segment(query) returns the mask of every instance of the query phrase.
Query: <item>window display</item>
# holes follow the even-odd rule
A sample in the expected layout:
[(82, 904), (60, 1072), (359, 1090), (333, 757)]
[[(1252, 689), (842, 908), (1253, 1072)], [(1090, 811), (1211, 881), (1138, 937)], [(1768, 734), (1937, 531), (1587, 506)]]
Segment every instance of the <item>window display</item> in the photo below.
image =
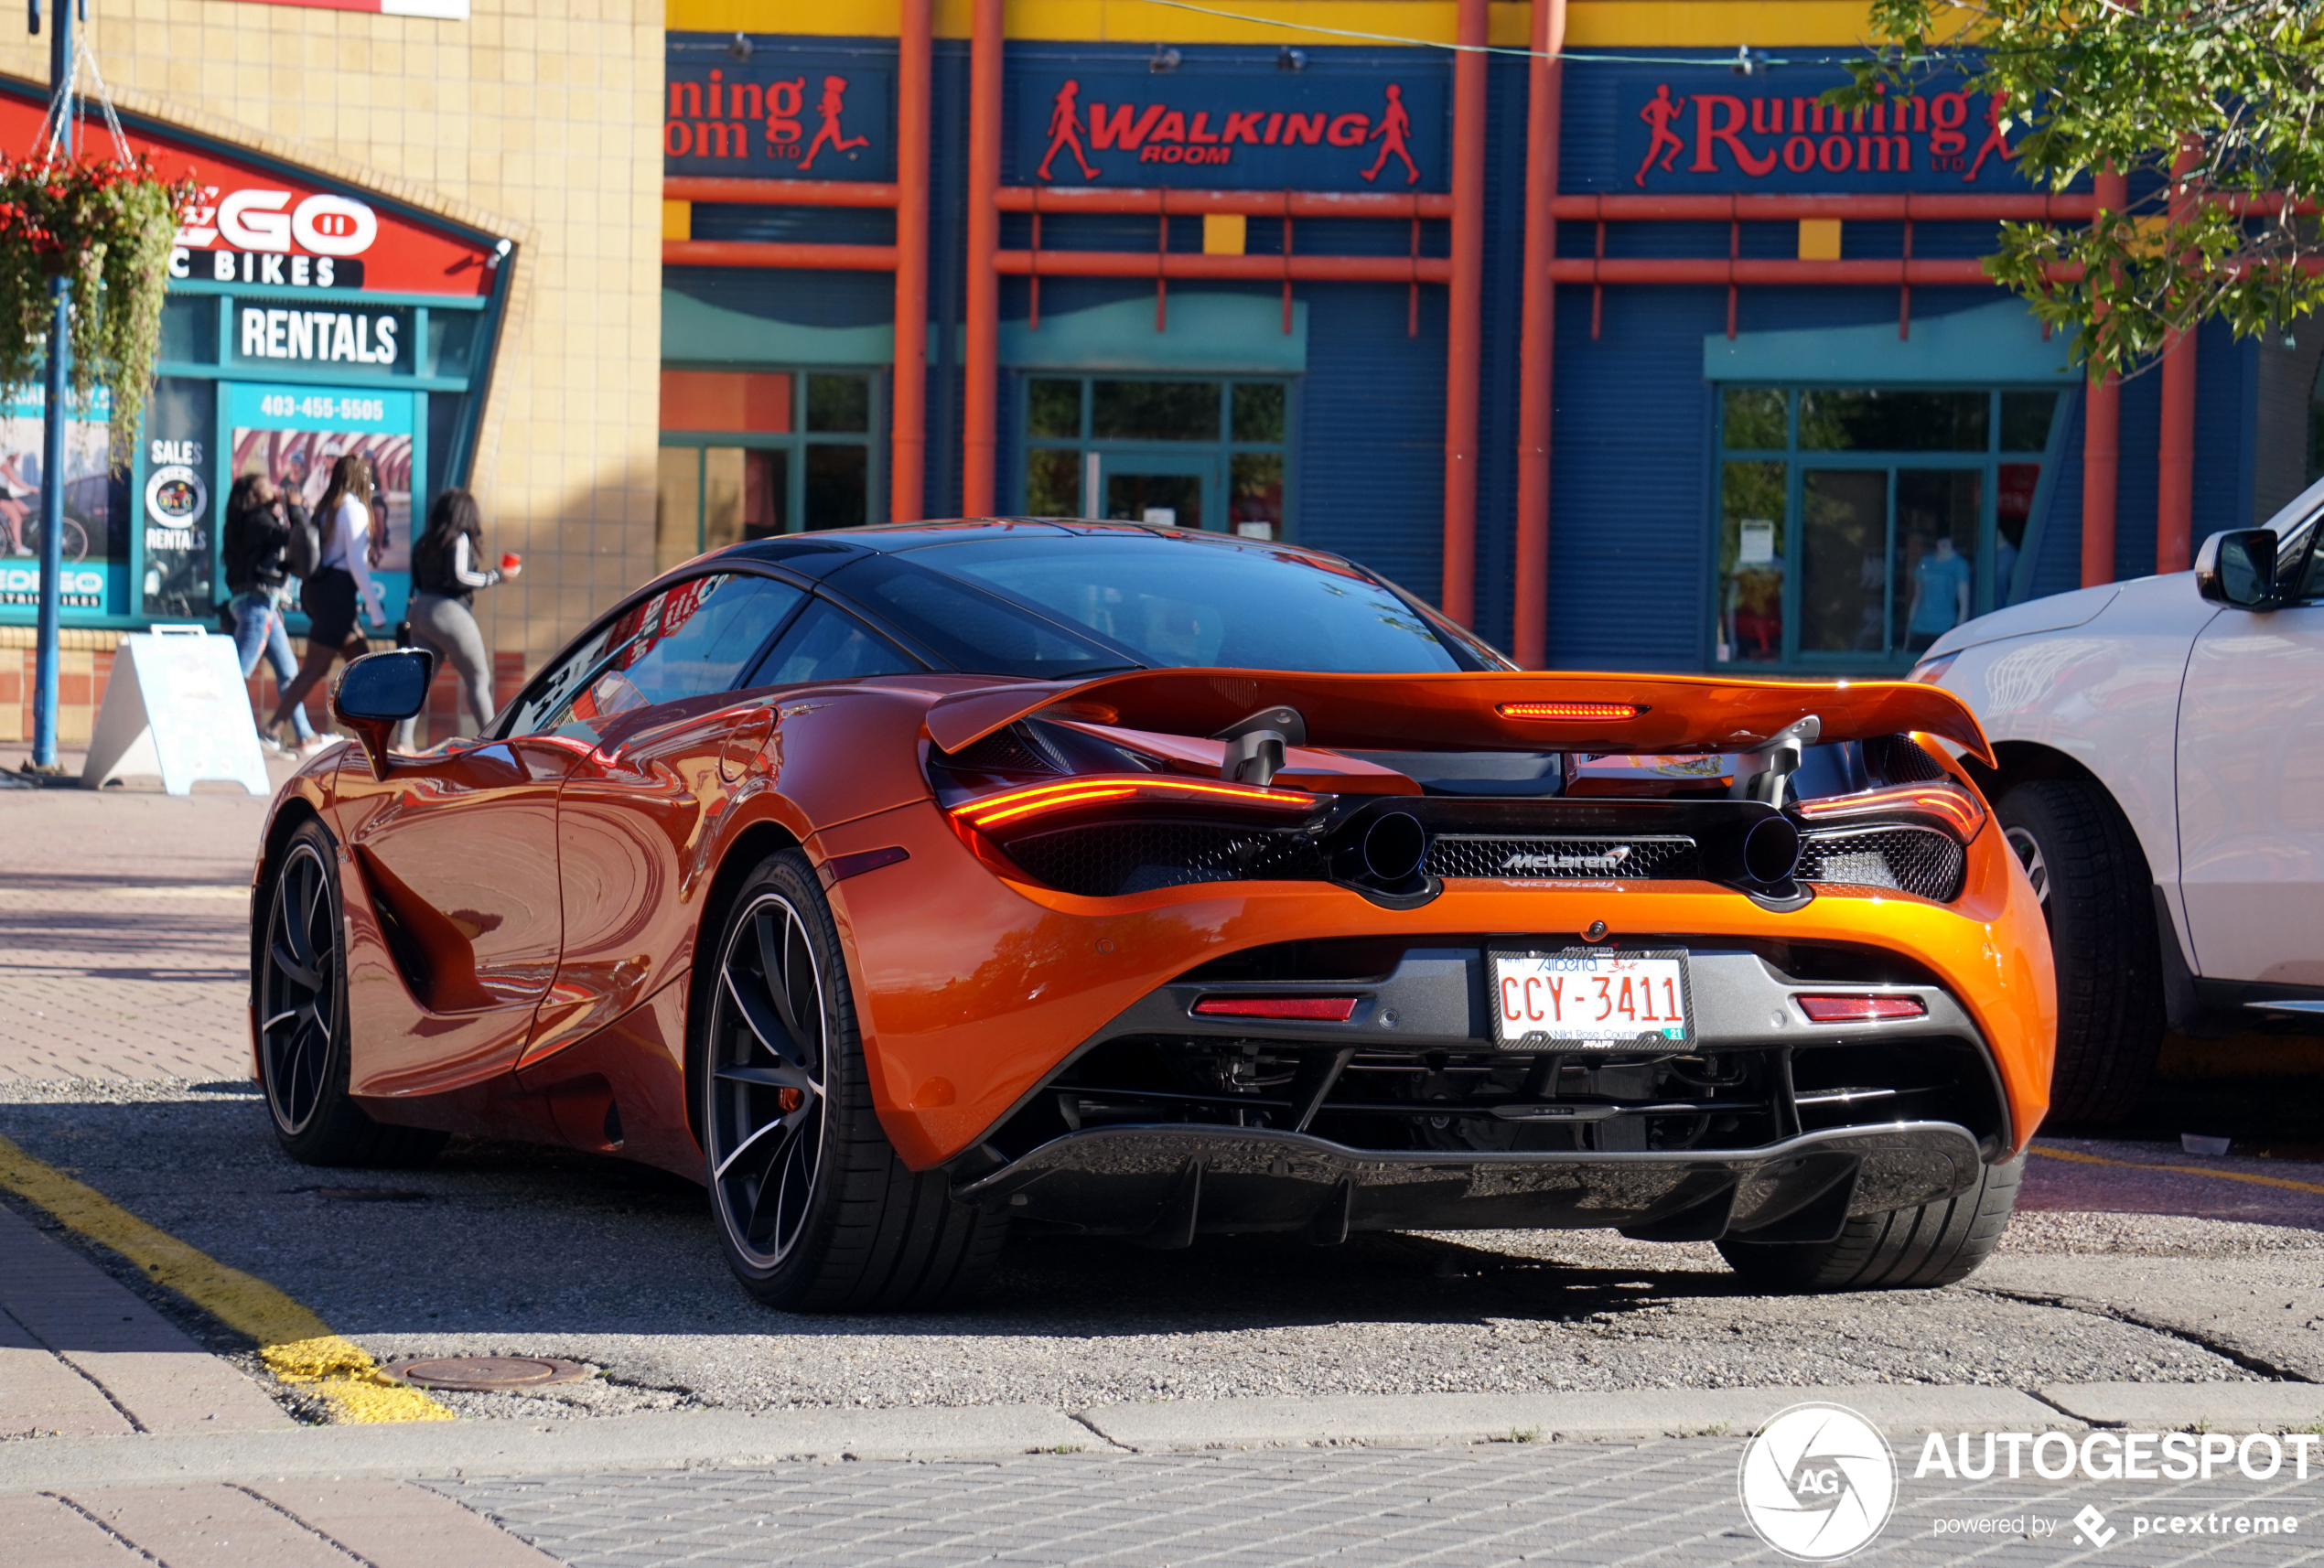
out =
[(1713, 661), (1825, 671), (1894, 671), (1961, 621), (2015, 600), (2026, 592), (2024, 567), (2060, 397), (2056, 392), (1728, 387), (1720, 395)]

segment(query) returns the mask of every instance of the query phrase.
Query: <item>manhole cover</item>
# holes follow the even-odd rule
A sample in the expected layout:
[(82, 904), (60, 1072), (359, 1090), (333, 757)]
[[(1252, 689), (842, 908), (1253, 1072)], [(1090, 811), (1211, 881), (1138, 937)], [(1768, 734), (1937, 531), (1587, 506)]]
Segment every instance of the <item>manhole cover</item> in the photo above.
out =
[(588, 1368), (568, 1360), (526, 1357), (482, 1356), (417, 1359), (392, 1364), (383, 1369), (391, 1376), (416, 1387), (452, 1391), (503, 1391), (583, 1380), (590, 1376)]

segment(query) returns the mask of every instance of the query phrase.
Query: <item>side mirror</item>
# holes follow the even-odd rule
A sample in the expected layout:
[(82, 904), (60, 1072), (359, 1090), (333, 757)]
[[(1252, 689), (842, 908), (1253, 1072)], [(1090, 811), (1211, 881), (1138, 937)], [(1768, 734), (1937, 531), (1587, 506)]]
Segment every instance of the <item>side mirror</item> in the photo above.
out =
[(2269, 528), (2231, 530), (2210, 536), (2201, 546), (2194, 569), (2199, 594), (2207, 600), (2244, 609), (2264, 610), (2277, 607), (2276, 579), (2279, 537)]
[(333, 689), (331, 706), (334, 718), (355, 733), (370, 760), (374, 779), (385, 779), (391, 742), (397, 725), (417, 714), (425, 704), (435, 669), (436, 654), (425, 649), (398, 649), (367, 655), (350, 663)]

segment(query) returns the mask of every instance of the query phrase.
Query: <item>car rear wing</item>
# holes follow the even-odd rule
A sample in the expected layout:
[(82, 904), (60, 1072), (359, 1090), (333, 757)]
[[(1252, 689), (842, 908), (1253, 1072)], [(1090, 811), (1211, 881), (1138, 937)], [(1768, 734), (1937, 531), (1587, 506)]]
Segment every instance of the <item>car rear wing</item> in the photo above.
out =
[(1816, 738), (1826, 743), (1920, 732), (1949, 740), (1991, 767), (1994, 756), (1975, 716), (1959, 698), (1941, 687), (1908, 682), (1773, 682), (1682, 676), (1550, 672), (1414, 674), (1331, 674), (1199, 668), (1143, 671), (1074, 682), (1031, 682), (958, 693), (934, 703), (926, 717), (930, 736), (945, 752), (954, 752), (1022, 718), (1047, 712), (1060, 718), (1184, 736), (1214, 736), (1270, 706), (1293, 707), (1303, 720), (1307, 746), (1347, 750), (1498, 751), (1683, 754), (1754, 751), (1811, 716), (1821, 722)]

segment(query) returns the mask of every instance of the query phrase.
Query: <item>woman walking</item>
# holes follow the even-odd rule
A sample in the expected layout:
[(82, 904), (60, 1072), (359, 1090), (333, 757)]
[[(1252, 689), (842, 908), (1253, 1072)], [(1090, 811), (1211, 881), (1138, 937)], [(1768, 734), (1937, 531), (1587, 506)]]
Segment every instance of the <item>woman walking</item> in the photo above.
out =
[(373, 482), (370, 463), (358, 454), (339, 456), (317, 508), (317, 526), (321, 532), (319, 570), (302, 585), (301, 603), (310, 621), (306, 654), (296, 678), (285, 688), (268, 727), (274, 730), (302, 704), (308, 692), (328, 674), (335, 658), (343, 656), (350, 660), (363, 656), (369, 646), (354, 628), (360, 607), (376, 629), (384, 629), (385, 621), (372, 596), (370, 571), (384, 546), (384, 530), (377, 527), (372, 508)]
[[(293, 527), (305, 525), (306, 510), (286, 499), (264, 475), (251, 473), (238, 477), (229, 494), (222, 553), (236, 646), (244, 680), (248, 681), (263, 656), (271, 665), (279, 689), (291, 683), (296, 670), (284, 619), (288, 593), (284, 554)], [(296, 737), (295, 755), (307, 757), (328, 744), (316, 736), (302, 706), (290, 713)], [(260, 740), (277, 750), (287, 750), (274, 733), (262, 727)]]
[[(414, 640), (432, 650), (457, 672), (465, 705), (480, 734), (495, 717), (490, 656), (472, 612), (473, 592), (520, 575), (522, 567), (513, 556), (505, 557), (502, 570), (483, 566), (479, 508), (470, 492), (454, 488), (439, 493), (430, 510), (426, 529), (412, 548), (414, 592), (407, 613)], [(401, 750), (412, 748), (416, 720), (406, 720), (399, 728), (396, 744)]]

